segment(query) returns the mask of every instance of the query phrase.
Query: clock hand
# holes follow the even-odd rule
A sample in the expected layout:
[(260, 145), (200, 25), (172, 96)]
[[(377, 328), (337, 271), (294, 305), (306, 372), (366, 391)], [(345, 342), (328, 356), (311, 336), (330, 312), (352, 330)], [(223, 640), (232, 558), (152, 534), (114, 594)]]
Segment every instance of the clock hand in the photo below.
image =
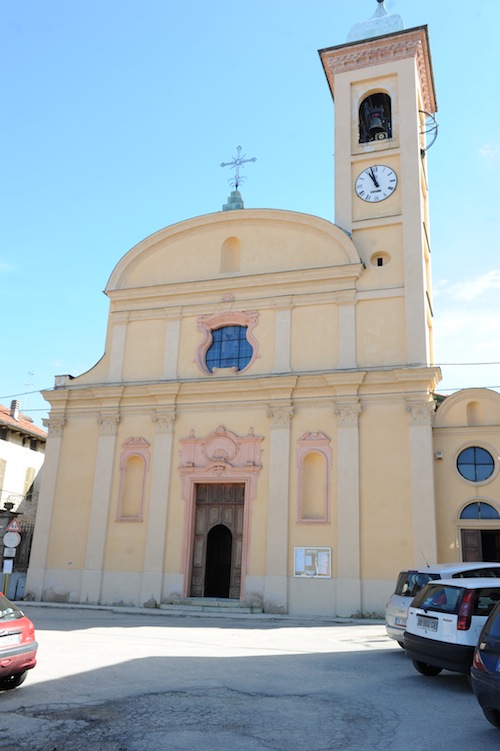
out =
[(372, 169), (371, 167), (368, 173), (370, 177), (374, 183), (375, 187), (379, 188), (380, 187), (378, 182), (373, 171), (373, 167)]

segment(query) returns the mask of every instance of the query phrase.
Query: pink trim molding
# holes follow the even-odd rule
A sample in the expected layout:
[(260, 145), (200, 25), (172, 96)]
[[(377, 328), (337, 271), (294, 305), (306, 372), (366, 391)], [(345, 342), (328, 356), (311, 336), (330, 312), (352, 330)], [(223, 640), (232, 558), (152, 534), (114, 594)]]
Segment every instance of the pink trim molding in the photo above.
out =
[[(298, 476), (297, 489), (297, 521), (300, 523), (319, 524), (329, 523), (330, 519), (330, 472), (332, 464), (332, 451), (329, 437), (321, 432), (307, 432), (298, 441), (297, 455), (296, 456)], [(317, 519), (303, 518), (303, 474), (304, 460), (306, 456), (313, 453), (317, 453), (323, 456), (326, 461), (325, 466), (325, 483), (324, 514), (322, 518)]]
[[(118, 500), (116, 517), (116, 521), (125, 522), (131, 522), (143, 521), (145, 498), (145, 494), (146, 474), (149, 470), (150, 462), (150, 445), (143, 437), (131, 437), (124, 442), (120, 458), (120, 474)], [(138, 457), (142, 459), (144, 466), (141, 487), (141, 494), (139, 506), (139, 512), (137, 516), (122, 516), (122, 505), (125, 486), (126, 462), (133, 457)]]

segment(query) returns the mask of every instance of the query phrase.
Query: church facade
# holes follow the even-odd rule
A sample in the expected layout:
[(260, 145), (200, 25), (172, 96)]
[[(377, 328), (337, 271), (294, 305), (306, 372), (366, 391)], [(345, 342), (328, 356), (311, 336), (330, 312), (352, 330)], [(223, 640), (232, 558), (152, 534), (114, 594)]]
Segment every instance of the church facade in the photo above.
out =
[(36, 600), (144, 606), (175, 602), (188, 597), (238, 600), (260, 606), (266, 612), (347, 616), (382, 612), (398, 571), (410, 565), (500, 555), (498, 448), (500, 444), (500, 395), (477, 388), (442, 400), (435, 396), (441, 373), (434, 363), (425, 130), (425, 118), (437, 110), (426, 28), (377, 27), (376, 22), (348, 43), (319, 52), (336, 108), (335, 137), (336, 223), (294, 212), (237, 208), (191, 219), (159, 231), (130, 250), (113, 270), (106, 289), (110, 304), (105, 354), (95, 367), (78, 377), (58, 376), (55, 389), (44, 394), (51, 407), (44, 474), (26, 592)]

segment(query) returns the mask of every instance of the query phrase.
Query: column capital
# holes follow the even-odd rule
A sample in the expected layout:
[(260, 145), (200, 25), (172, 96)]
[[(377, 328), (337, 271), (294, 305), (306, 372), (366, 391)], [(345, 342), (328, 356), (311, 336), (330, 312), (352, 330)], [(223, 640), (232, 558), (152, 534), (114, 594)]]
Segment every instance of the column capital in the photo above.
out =
[(432, 425), (432, 420), (435, 409), (435, 402), (423, 399), (404, 399), (403, 404), (405, 411), (408, 415), (410, 424), (417, 425)]
[(152, 413), (151, 418), (154, 423), (156, 423), (156, 428), (158, 433), (173, 433), (173, 425), (176, 418), (176, 414), (175, 410), (157, 410)]
[(358, 426), (358, 418), (362, 411), (362, 407), (358, 398), (349, 402), (339, 401), (335, 402), (333, 409), (334, 414), (342, 425), (349, 426)]
[(100, 427), (100, 435), (116, 435), (120, 418), (119, 412), (117, 410), (112, 412), (100, 412), (97, 418), (97, 422)]
[(266, 414), (271, 420), (273, 428), (285, 428), (289, 426), (294, 414), (294, 410), (292, 406), (281, 407), (269, 405), (266, 410)]
[(63, 429), (67, 419), (63, 416), (54, 415), (50, 415), (48, 423), (48, 438), (54, 437), (58, 437), (62, 436)]

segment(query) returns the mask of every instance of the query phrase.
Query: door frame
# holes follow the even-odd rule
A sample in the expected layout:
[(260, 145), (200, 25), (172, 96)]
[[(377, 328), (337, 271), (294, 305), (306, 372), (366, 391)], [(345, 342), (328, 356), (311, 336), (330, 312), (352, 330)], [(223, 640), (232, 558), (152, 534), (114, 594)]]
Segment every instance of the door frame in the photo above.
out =
[[(458, 560), (463, 561), (465, 560), (464, 555), (463, 536), (463, 532), (472, 531), (478, 532), (480, 533), (484, 531), (495, 531), (500, 532), (500, 519), (480, 519), (476, 520), (472, 519), (458, 519), (457, 528), (457, 536), (456, 541), (459, 554)], [(484, 560), (483, 555), (482, 558)]]
[(243, 520), (243, 531), (241, 565), (241, 576), (240, 601), (245, 600), (246, 582), (250, 536), (251, 503), (249, 501), (249, 481), (242, 478), (217, 478), (197, 477), (196, 479), (192, 478), (190, 482), (190, 500), (186, 505), (184, 547), (182, 572), (184, 577), (182, 597), (189, 597), (191, 586), (195, 533), (196, 510), (197, 506), (196, 499), (196, 485), (216, 482), (226, 484), (240, 483), (244, 485)]
[(251, 426), (246, 436), (239, 436), (220, 425), (214, 431), (200, 438), (196, 437), (193, 429), (187, 438), (180, 439), (181, 454), (179, 469), (181, 480), (181, 496), (185, 503), (185, 515), (182, 562), (183, 588), (182, 596), (187, 598), (191, 583), (195, 517), (196, 511), (196, 483), (238, 483), (244, 485), (244, 513), (242, 551), (240, 600), (244, 599), (245, 593), (253, 502), (257, 495), (257, 485), (262, 466), (262, 452), (261, 445), (264, 438), (255, 434)]
[[(198, 589), (200, 585), (194, 587), (193, 583), (194, 567), (194, 558), (201, 554), (199, 549), (195, 551), (196, 542), (202, 540), (202, 578), (204, 583), (200, 586), (203, 592), (202, 596), (213, 597), (205, 594), (206, 576), (208, 557), (208, 539), (213, 527), (221, 526), (225, 527), (231, 535), (231, 557), (230, 566), (229, 599), (241, 599), (243, 571), (243, 550), (245, 542), (245, 496), (246, 486), (244, 482), (228, 483), (219, 482), (202, 483), (195, 482), (193, 486), (194, 496), (193, 512), (192, 549), (190, 557), (190, 575), (187, 583), (189, 596), (200, 596), (192, 594), (194, 589)], [(239, 488), (239, 500), (222, 500), (198, 500), (198, 489), (200, 485), (207, 485), (211, 487), (222, 485)], [(199, 513), (203, 508), (204, 526), (203, 532), (199, 533)], [(217, 520), (212, 512), (215, 506), (217, 510)], [(226, 517), (227, 509), (231, 509), (230, 516)]]

